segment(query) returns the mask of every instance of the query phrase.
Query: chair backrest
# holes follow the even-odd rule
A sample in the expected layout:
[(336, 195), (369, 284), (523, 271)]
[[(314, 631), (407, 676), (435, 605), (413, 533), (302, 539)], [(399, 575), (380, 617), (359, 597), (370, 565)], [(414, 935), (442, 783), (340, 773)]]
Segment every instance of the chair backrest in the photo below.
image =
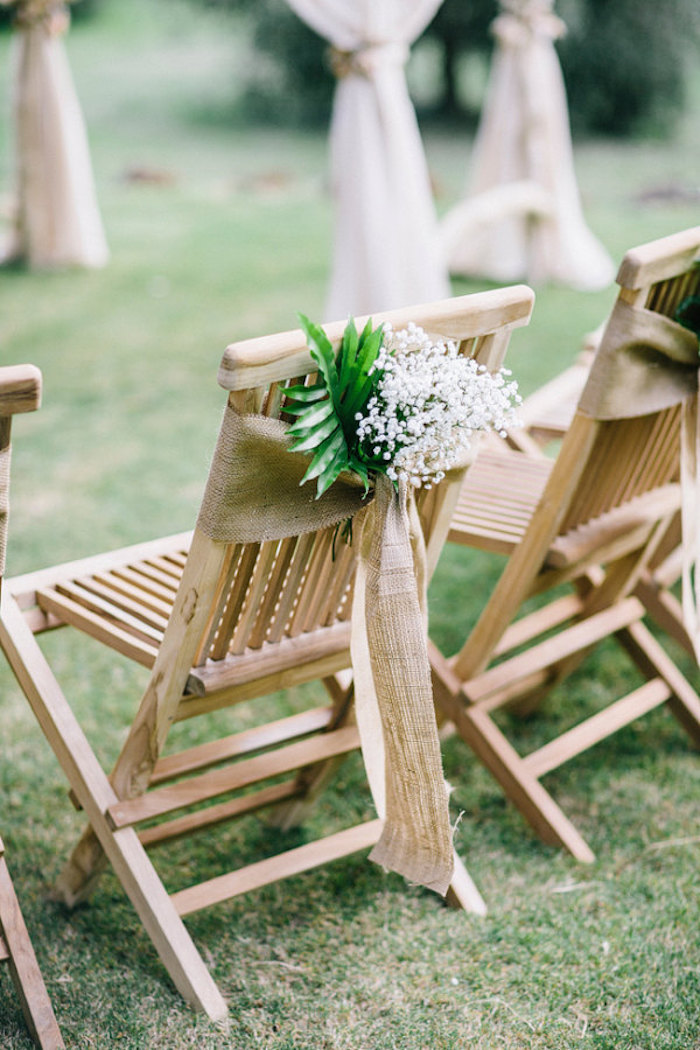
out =
[[(172, 722), (309, 680), (327, 676), (349, 666), (350, 612), (356, 550), (334, 540), (335, 524), (276, 539), (260, 538), (237, 543), (215, 538), (202, 527), (200, 514), (176, 599), (139, 714), (120, 762), (129, 784), (112, 778), (123, 798), (139, 790), (148, 767), (154, 765)], [(390, 322), (396, 331), (413, 321), (431, 334), (455, 340), (464, 352), (493, 370), (500, 368), (512, 329), (528, 323), (534, 297), (530, 289), (520, 286), (442, 301), (436, 304), (376, 315), (373, 322)], [(286, 388), (314, 375), (316, 366), (299, 330), (231, 345), (225, 353), (219, 375), (220, 385), (229, 392), (227, 411), (242, 417), (251, 414), (285, 420)], [(426, 536), (428, 571), (433, 568), (448, 531), (459, 485), (447, 479), (425, 495), (420, 511)], [(231, 459), (225, 419), (210, 471), (207, 491), (220, 485)], [(338, 349), (345, 324), (332, 324), (324, 327), (333, 346)], [(137, 785), (131, 777), (136, 766), (140, 769)], [(315, 485), (309, 484), (309, 499), (312, 503)], [(147, 742), (140, 728), (148, 724)]]
[[(560, 527), (561, 532), (568, 531), (667, 484), (678, 481), (679, 471), (681, 406), (677, 404), (666, 409), (645, 415), (602, 422), (587, 457), (584, 476)], [(616, 279), (621, 287), (618, 300), (634, 309), (650, 311), (672, 319), (682, 300), (700, 291), (700, 267), (696, 263), (700, 255), (700, 227), (641, 246), (626, 253)]]
[[(490, 608), (499, 610), (499, 616), (483, 614), (459, 656), (459, 673), (464, 679), (481, 671), (491, 651), (527, 596), (539, 589), (538, 578), (550, 568), (560, 569), (588, 555), (593, 558), (640, 548), (659, 522), (675, 512), (679, 505), (680, 431), (681, 408), (679, 404), (630, 418), (596, 418), (582, 411), (580, 404), (565, 437), (541, 498), (523, 538), (508, 563), (490, 599)], [(700, 289), (700, 270), (696, 262), (700, 253), (700, 227), (634, 249), (626, 254), (616, 278), (622, 288), (597, 354), (604, 349), (614, 318), (619, 327), (634, 326), (636, 311), (649, 311), (672, 317), (680, 302)]]
[[(276, 540), (230, 545), (220, 569), (211, 615), (197, 647), (193, 663), (203, 682), (217, 678), (216, 664), (225, 659), (233, 669), (236, 659), (260, 663), (254, 655), (273, 643), (297, 655), (312, 644), (311, 635), (336, 631), (339, 644), (347, 644), (347, 623), (350, 613), (356, 547), (337, 540), (335, 524), (305, 534)], [(533, 296), (528, 288), (516, 287), (377, 316), (375, 322), (388, 321), (397, 329), (412, 320), (432, 334), (457, 340), (462, 353), (493, 369), (501, 366), (511, 328), (528, 322)], [(300, 331), (234, 344), (227, 349), (219, 373), (220, 385), (229, 391), (229, 406), (239, 414), (254, 413), (285, 420), (286, 388), (314, 378), (316, 368)], [(459, 483), (447, 481), (419, 495), (419, 509), (432, 569), (444, 541)], [(344, 324), (331, 324), (325, 329), (334, 347), (340, 346)], [(210, 472), (218, 472), (223, 465), (215, 458)], [(216, 456), (223, 455), (221, 442)]]

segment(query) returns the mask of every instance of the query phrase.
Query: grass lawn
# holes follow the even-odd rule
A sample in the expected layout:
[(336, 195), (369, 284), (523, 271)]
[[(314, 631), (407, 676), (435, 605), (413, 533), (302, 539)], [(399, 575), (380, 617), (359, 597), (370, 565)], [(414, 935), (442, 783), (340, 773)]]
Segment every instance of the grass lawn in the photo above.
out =
[[(491, 910), (486, 920), (466, 917), (357, 856), (194, 916), (187, 924), (230, 1004), (232, 1023), (228, 1033), (191, 1014), (178, 998), (115, 877), (104, 876), (90, 905), (69, 914), (51, 898), (51, 887), (82, 823), (68, 802), (63, 775), (9, 672), (0, 665), (3, 754), (0, 766), (0, 828), (30, 931), (68, 1046), (104, 1050), (271, 1047), (277, 1050), (473, 1050), (691, 1050), (700, 1048), (699, 763), (678, 726), (662, 710), (546, 779), (599, 858), (588, 868), (538, 842), (489, 777), (455, 739), (445, 746), (445, 771), (455, 790), (456, 842)], [(13, 269), (0, 272), (0, 363), (33, 361), (44, 374), (44, 404), (39, 414), (16, 419), (9, 574), (192, 526), (225, 397), (215, 383), (219, 357), (230, 340), (295, 326), (295, 310), (321, 316), (332, 233), (324, 132), (248, 127), (236, 115), (235, 96), (252, 58), (245, 26), (180, 0), (102, 0), (97, 18), (76, 26), (66, 42), (90, 131), (97, 185), (113, 259), (102, 272), (35, 274)], [(689, 192), (700, 168), (698, 81), (692, 107), (670, 141), (586, 142), (577, 146), (577, 167), (587, 218), (617, 261), (627, 247), (698, 222), (698, 204)], [(46, 640), (46, 649), (83, 724), (106, 762), (114, 758), (144, 683), (144, 672), (60, 631)], [(526, 393), (574, 358), (581, 336), (598, 324), (614, 296), (541, 288), (531, 327), (514, 335), (509, 362)], [(431, 589), (431, 633), (448, 652), (459, 646), (498, 571), (498, 560), (449, 549)], [(626, 660), (607, 647), (521, 729), (529, 745), (593, 707), (630, 674)], [(262, 856), (273, 832), (252, 821), (162, 852), (166, 883), (175, 888), (217, 868), (218, 856)], [(353, 757), (342, 768), (309, 827), (289, 835), (289, 844), (371, 812), (359, 761)], [(458, 199), (469, 160), (469, 137), (443, 131), (425, 134), (440, 210)], [(7, 971), (0, 974), (0, 1047), (29, 1048)], [(0, 188), (9, 189), (8, 148), (0, 151)], [(0, 68), (5, 71), (9, 40), (0, 37)], [(8, 145), (7, 119), (0, 127), (0, 147)], [(294, 695), (273, 700), (281, 707), (297, 702)]]

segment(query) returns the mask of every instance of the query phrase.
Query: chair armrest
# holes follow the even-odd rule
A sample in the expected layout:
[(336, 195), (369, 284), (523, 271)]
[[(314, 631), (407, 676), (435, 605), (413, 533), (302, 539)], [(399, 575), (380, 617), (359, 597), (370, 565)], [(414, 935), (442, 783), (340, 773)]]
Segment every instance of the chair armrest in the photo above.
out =
[(19, 413), (34, 411), (40, 407), (41, 397), (42, 375), (38, 368), (30, 364), (25, 364), (0, 367), (0, 417), (6, 417)]

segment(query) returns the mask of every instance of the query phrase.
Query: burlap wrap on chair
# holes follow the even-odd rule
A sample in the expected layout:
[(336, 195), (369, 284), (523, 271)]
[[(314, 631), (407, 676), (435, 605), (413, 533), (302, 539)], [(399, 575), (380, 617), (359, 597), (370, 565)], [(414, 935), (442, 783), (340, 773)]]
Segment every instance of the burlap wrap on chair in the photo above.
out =
[(283, 422), (256, 415), (240, 415), (229, 406), (226, 411), (215, 458), (216, 468), (209, 477), (197, 526), (217, 542), (240, 543), (282, 539), (334, 525), (370, 503), (358, 540), (358, 564), (353, 607), (351, 644), (357, 719), (369, 783), (378, 815), (385, 820), (382, 836), (370, 856), (378, 863), (444, 895), (451, 881), (454, 859), (448, 811), (448, 788), (443, 778), (428, 659), (425, 606), (426, 571), (424, 542), (412, 494), (402, 484), (398, 492), (389, 480), (380, 475), (374, 493), (364, 499), (362, 483), (345, 474), (319, 499), (314, 499), (315, 484), (298, 485), (306, 469), (305, 457), (288, 451), (290, 442)]
[(579, 403), (579, 410), (595, 419), (606, 420), (635, 417), (664, 410), (682, 402), (681, 449), (682, 523), (683, 542), (682, 597), (685, 627), (694, 644), (696, 658), (700, 661), (700, 580), (694, 566), (700, 563), (700, 433), (698, 411), (699, 365), (698, 336), (669, 318), (649, 310), (634, 308), (623, 300), (617, 300)]

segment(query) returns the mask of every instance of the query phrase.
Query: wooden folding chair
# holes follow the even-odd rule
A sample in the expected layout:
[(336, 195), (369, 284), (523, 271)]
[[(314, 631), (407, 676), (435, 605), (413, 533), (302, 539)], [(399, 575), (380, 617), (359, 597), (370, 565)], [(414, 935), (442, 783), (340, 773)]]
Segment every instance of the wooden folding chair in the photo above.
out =
[[(668, 406), (634, 417), (639, 395), (623, 375), (618, 380), (623, 406), (611, 412), (591, 405), (593, 386), (614, 387), (615, 379), (601, 377), (605, 360), (617, 366), (630, 348), (646, 362), (639, 366), (645, 377), (655, 375), (654, 389), (661, 389), (659, 360), (665, 360), (647, 334), (650, 328), (663, 327), (663, 340), (680, 341), (688, 359), (686, 374), (696, 377), (697, 338), (669, 320), (684, 297), (698, 293), (700, 270), (694, 263), (700, 243), (700, 230), (664, 239), (627, 254), (618, 274), (621, 289), (594, 364), (590, 383), (566, 433), (556, 461), (511, 450), (484, 450), (466, 477), (448, 539), (454, 542), (505, 554), (509, 561), (462, 650), (450, 662), (433, 650), (436, 698), (462, 735), (544, 840), (566, 847), (578, 860), (591, 861), (592, 851), (540, 781), (545, 774), (660, 704), (666, 703), (696, 743), (700, 743), (700, 704), (696, 693), (642, 622), (647, 609), (641, 589), (647, 569), (660, 554), (681, 506), (680, 465), (681, 405), (670, 400)], [(530, 754), (521, 757), (493, 718), (497, 709), (515, 704), (526, 711), (574, 669), (597, 642), (614, 635), (646, 678), (645, 684)], [(541, 595), (539, 608), (523, 613), (523, 604), (534, 595)], [(554, 589), (569, 583), (570, 594)]]
[[(571, 424), (605, 327), (604, 323), (585, 338), (575, 362), (524, 399), (519, 413), (523, 426), (508, 433), (507, 442), (512, 447), (535, 456), (552, 442), (561, 440)], [(665, 537), (641, 574), (635, 590), (654, 622), (679, 643), (690, 655), (694, 656), (693, 646), (683, 621), (681, 605), (673, 589), (679, 579), (681, 570), (680, 531), (680, 515), (676, 515), (670, 523)], [(625, 288), (625, 282), (636, 282), (629, 267), (652, 262), (654, 258), (665, 258), (669, 252), (678, 252), (685, 258), (700, 255), (700, 226), (633, 249), (628, 253), (618, 276), (618, 282)]]
[[(57, 1050), (64, 1045), (20, 908), (6, 861), (3, 843), (0, 839), (0, 961), (7, 961), (27, 1025), (34, 1042), (44, 1050)], [(11, 421), (14, 414), (36, 410), (40, 406), (41, 388), (41, 374), (35, 367), (28, 365), (0, 367), (0, 590), (2, 585), (8, 512)]]
[[(301, 820), (308, 805), (322, 789), (335, 762), (359, 745), (352, 717), (352, 689), (341, 673), (349, 668), (350, 606), (356, 548), (334, 543), (334, 526), (278, 540), (261, 541), (252, 524), (251, 539), (236, 543), (212, 537), (201, 516), (193, 533), (118, 551), (9, 581), (0, 623), (0, 641), (90, 823), (63, 875), (60, 888), (69, 905), (86, 898), (107, 859), (112, 864), (178, 989), (190, 1003), (219, 1019), (227, 1008), (182, 922), (183, 915), (375, 844), (383, 822), (375, 819), (169, 894), (146, 851), (160, 843), (272, 806), (276, 821), (288, 826)], [(141, 704), (110, 778), (103, 772), (38, 646), (35, 633), (67, 623), (152, 669)], [(255, 414), (284, 419), (286, 388), (315, 369), (301, 331), (231, 345), (224, 356), (218, 381), (229, 394), (226, 418)], [(412, 320), (430, 332), (457, 340), (462, 349), (489, 367), (499, 367), (512, 329), (528, 322), (533, 295), (521, 286), (377, 316), (399, 328)], [(236, 733), (163, 756), (163, 749), (172, 725), (315, 679), (324, 680), (331, 703), (270, 721), (259, 720)], [(446, 481), (428, 492), (420, 507), (430, 572), (445, 540), (460, 484)], [(479, 912), (484, 905), (463, 865), (457, 864), (451, 888), (452, 902)], [(228, 424), (225, 419), (211, 468), (207, 493), (222, 493), (228, 464)], [(216, 535), (224, 534), (234, 509), (227, 510), (225, 492), (217, 504), (223, 516)], [(343, 325), (326, 326), (333, 345), (339, 346)]]

